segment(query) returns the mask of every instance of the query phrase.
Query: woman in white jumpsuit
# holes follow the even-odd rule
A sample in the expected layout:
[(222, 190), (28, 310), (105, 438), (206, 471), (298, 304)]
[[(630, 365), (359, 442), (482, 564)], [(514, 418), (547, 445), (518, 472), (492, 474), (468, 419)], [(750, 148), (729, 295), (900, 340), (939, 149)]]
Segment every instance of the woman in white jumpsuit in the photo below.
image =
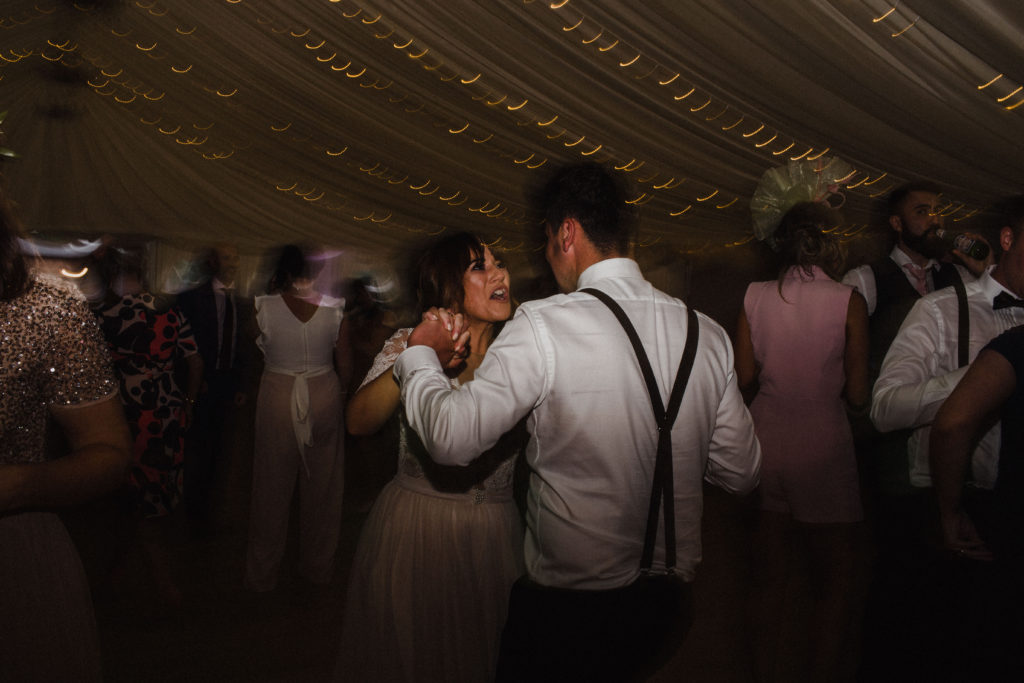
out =
[(259, 327), (258, 345), (266, 358), (256, 407), (253, 479), (248, 545), (244, 585), (257, 593), (272, 590), (276, 585), (287, 538), (289, 510), (297, 482), (299, 490), (299, 577), (313, 584), (324, 585), (331, 581), (340, 528), (344, 479), (343, 375), (346, 367), (342, 327), (344, 301), (319, 294), (313, 289), (310, 261), (300, 248), (290, 244), (282, 249), (266, 295), (255, 298), (256, 320)]

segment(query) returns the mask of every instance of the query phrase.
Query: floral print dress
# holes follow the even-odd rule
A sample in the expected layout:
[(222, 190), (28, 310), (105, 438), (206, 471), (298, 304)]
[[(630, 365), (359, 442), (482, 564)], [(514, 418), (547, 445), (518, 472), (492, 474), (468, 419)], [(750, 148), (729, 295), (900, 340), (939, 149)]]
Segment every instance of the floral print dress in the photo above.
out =
[(101, 326), (110, 348), (115, 370), (120, 381), (120, 393), (133, 438), (133, 463), (128, 476), (141, 511), (144, 516), (162, 516), (170, 513), (181, 499), (183, 483), (184, 445), (186, 427), (185, 398), (175, 378), (175, 362), (198, 352), (189, 323), (176, 306), (162, 306), (153, 295), (146, 292), (127, 296), (99, 311)]

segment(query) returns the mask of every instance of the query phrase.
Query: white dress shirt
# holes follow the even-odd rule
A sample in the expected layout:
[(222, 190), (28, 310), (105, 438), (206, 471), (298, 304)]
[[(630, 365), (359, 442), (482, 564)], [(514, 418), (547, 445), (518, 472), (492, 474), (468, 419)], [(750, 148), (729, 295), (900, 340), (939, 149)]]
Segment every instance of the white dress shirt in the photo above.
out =
[[(842, 279), (842, 283), (854, 287), (864, 296), (868, 310), (868, 316), (873, 315), (877, 304), (877, 288), (872, 268), (868, 263), (847, 272)], [(896, 245), (888, 255), (901, 269), (910, 284), (914, 286), (914, 280), (911, 274), (904, 267), (914, 261)], [(934, 269), (940, 265), (935, 259), (930, 259), (924, 266), (927, 272), (927, 287), (929, 292), (934, 291)], [(955, 264), (964, 282), (969, 282), (975, 278), (965, 267)]]
[[(911, 485), (921, 487), (931, 486), (928, 458), (928, 440), (931, 423), (939, 408), (966, 372), (967, 367), (958, 368), (958, 304), (955, 288), (947, 288), (923, 297), (916, 303), (904, 321), (886, 356), (873, 391), (871, 419), (881, 432), (916, 427), (908, 443)], [(979, 279), (965, 283), (970, 319), (968, 359), (971, 363), (984, 346), (997, 335), (1024, 322), (1024, 309), (1012, 308), (993, 310), (992, 301), (1002, 291), (1011, 294), (991, 276), (991, 266)], [(972, 476), (975, 485), (989, 490), (994, 484), (997, 472), (1000, 435), (997, 424), (980, 441), (972, 458)]]
[[(648, 395), (632, 346), (612, 312), (593, 296), (577, 292), (522, 304), (489, 349), (472, 382), (453, 390), (430, 347), (409, 347), (394, 365), (409, 421), (435, 460), (447, 464), (464, 464), (489, 448), (524, 415), (531, 435), (525, 456), (530, 467), (525, 554), (529, 576), (542, 585), (603, 590), (629, 584), (638, 576), (658, 433)], [(692, 375), (672, 432), (678, 574), (691, 581), (701, 557), (702, 479), (741, 494), (757, 485), (761, 451), (735, 379), (731, 342), (720, 326), (700, 314), (700, 341)], [(642, 275), (635, 261), (620, 258), (601, 261), (582, 273), (576, 286), (600, 288), (619, 302), (635, 326), (651, 362), (664, 401), (671, 390), (687, 335), (687, 309), (682, 302), (655, 289)], [(659, 527), (654, 569), (663, 568), (663, 526)]]

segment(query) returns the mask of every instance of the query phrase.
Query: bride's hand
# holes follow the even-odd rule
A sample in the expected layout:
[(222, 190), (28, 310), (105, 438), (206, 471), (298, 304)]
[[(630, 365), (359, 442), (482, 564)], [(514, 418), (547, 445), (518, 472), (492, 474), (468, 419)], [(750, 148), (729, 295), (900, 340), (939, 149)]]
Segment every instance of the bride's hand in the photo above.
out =
[(421, 322), (410, 335), (408, 346), (427, 345), (434, 349), (442, 365), (446, 368), (454, 368), (461, 364), (468, 354), (469, 331), (463, 316), (443, 308), (432, 308), (424, 312)]

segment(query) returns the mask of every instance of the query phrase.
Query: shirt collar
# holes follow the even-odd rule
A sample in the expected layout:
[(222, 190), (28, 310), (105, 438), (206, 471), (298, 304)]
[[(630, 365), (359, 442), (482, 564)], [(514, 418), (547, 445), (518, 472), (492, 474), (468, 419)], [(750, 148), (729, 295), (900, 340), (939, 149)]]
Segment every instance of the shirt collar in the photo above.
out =
[(583, 271), (580, 275), (577, 282), (577, 290), (592, 286), (602, 279), (630, 277), (643, 278), (642, 274), (638, 265), (634, 260), (627, 258), (607, 258), (593, 264)]
[[(895, 263), (901, 267), (914, 262), (908, 254), (906, 254), (898, 245), (893, 247), (892, 251), (890, 253), (890, 257)], [(939, 267), (939, 263), (934, 259), (929, 259), (924, 266), (925, 270), (928, 270)]]
[(1017, 294), (1006, 288), (991, 275), (997, 266), (993, 265), (988, 267), (977, 280), (986, 299), (990, 302), (999, 294), (1004, 292), (1015, 299), (1020, 299)]
[(212, 281), (212, 287), (214, 291), (222, 291), (230, 286), (226, 285), (217, 278), (213, 276)]

